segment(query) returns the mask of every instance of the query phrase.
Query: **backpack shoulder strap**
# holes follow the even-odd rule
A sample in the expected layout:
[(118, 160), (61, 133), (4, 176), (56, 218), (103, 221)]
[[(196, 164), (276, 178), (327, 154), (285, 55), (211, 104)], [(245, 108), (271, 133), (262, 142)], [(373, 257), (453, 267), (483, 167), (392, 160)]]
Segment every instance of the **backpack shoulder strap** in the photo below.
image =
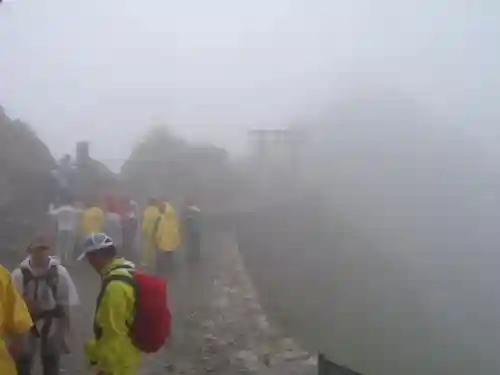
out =
[[(111, 281), (120, 281), (130, 285), (137, 289), (136, 286), (137, 284), (133, 277), (132, 272), (136, 270), (130, 265), (125, 264), (121, 264), (111, 268), (103, 278), (100, 292), (97, 299), (96, 308), (96, 312), (98, 308), (103, 297), (107, 287)], [(129, 271), (129, 275), (117, 274), (109, 274), (116, 270), (125, 270)]]
[(106, 277), (103, 281), (102, 289), (103, 287), (104, 289), (108, 286), (110, 282), (114, 281), (118, 281), (123, 282), (129, 285), (135, 286), (135, 281), (131, 275), (130, 276), (126, 275), (111, 275)]
[(53, 293), (54, 297), (57, 297), (59, 278), (59, 270), (57, 265), (52, 265), (47, 272), (45, 278), (47, 281), (47, 283), (51, 289)]
[(45, 277), (48, 278), (53, 278), (58, 277), (58, 266), (54, 264), (50, 266), (47, 272)]
[(136, 282), (130, 274), (130, 276), (126, 275), (109, 275), (104, 278), (102, 282), (101, 289), (97, 298), (96, 309), (97, 312), (97, 308), (98, 309), (106, 290), (108, 285), (113, 281), (119, 281), (127, 284), (131, 286), (132, 286), (135, 291), (137, 283)]
[(33, 280), (34, 278), (34, 276), (30, 269), (27, 267), (21, 267), (20, 270), (23, 277), (23, 288), (25, 288), (29, 282)]
[[(116, 270), (127, 270), (132, 271), (135, 269), (130, 265), (124, 264), (113, 267), (109, 270), (107, 274), (108, 275), (112, 272)], [(108, 277), (110, 276), (105, 276)]]
[[(137, 283), (131, 275), (118, 275), (114, 274), (116, 275), (111, 275), (107, 276), (103, 279), (100, 291), (97, 298), (94, 315), (94, 336), (98, 341), (102, 335), (102, 327), (99, 326), (96, 321), (96, 315), (106, 291), (107, 286), (113, 281), (119, 281), (131, 285), (134, 289), (134, 294), (137, 296)], [(124, 268), (126, 267), (118, 267), (120, 268)], [(136, 298), (136, 304), (137, 302), (137, 297)], [(129, 325), (129, 322), (126, 323)], [(128, 268), (132, 267), (127, 267)]]
[(59, 278), (58, 269), (57, 265), (52, 265), (48, 270), (46, 275), (42, 277), (38, 277), (34, 276), (31, 270), (27, 267), (23, 267), (20, 269), (23, 277), (23, 290), (28, 284), (28, 283), (36, 279), (45, 279), (50, 287), (55, 299), (57, 296), (58, 286), (58, 282)]

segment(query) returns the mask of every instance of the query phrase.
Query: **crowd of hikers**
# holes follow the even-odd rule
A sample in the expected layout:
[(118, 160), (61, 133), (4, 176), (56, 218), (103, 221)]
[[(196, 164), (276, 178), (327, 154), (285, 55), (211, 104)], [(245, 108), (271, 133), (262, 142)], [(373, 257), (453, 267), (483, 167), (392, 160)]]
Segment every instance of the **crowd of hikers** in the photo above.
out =
[(163, 346), (169, 336), (171, 320), (167, 296), (167, 280), (180, 262), (175, 255), (182, 246), (187, 264), (199, 263), (201, 253), (201, 210), (187, 198), (180, 219), (167, 199), (150, 198), (142, 214), (137, 203), (128, 197), (105, 197), (101, 202), (89, 202), (85, 205), (70, 199), (68, 194), (61, 194), (57, 206), (51, 204), (48, 213), (54, 224), (54, 233), (37, 233), (27, 250), (25, 259), (11, 272), (0, 266), (0, 375), (32, 375), (35, 353), (40, 353), (43, 375), (59, 375), (61, 356), (70, 352), (67, 336), (70, 330), (72, 308), (80, 303), (77, 289), (71, 275), (80, 260), (86, 260), (101, 278), (101, 288), (96, 293), (97, 300), (94, 315), (93, 336), (83, 348), (87, 364), (94, 375), (133, 375), (137, 373), (141, 354), (156, 352)]

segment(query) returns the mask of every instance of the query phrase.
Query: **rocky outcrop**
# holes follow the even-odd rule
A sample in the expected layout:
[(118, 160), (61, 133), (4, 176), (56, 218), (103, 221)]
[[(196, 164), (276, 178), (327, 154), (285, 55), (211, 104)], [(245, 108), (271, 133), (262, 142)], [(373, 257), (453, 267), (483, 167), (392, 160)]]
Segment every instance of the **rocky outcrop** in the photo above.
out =
[(27, 242), (32, 234), (44, 219), (52, 186), (52, 180), (50, 172), (55, 167), (55, 161), (46, 145), (40, 140), (27, 124), (19, 120), (9, 118), (0, 106), (0, 247), (2, 254), (8, 253), (10, 249), (15, 249)]
[(121, 178), (128, 191), (135, 197), (164, 196), (176, 203), (180, 203), (184, 197), (191, 196), (203, 207), (205, 212), (220, 207), (230, 200), (237, 186), (237, 180), (228, 154), (225, 150), (210, 144), (198, 144), (189, 142), (169, 132), (168, 127), (158, 126), (151, 129), (142, 140), (134, 148), (130, 156), (121, 168)]
[(98, 202), (107, 194), (121, 194), (121, 184), (119, 176), (115, 174), (106, 166), (102, 163), (94, 159), (89, 159), (86, 165), (78, 166), (76, 171), (77, 177), (75, 194), (77, 199), (85, 203)]

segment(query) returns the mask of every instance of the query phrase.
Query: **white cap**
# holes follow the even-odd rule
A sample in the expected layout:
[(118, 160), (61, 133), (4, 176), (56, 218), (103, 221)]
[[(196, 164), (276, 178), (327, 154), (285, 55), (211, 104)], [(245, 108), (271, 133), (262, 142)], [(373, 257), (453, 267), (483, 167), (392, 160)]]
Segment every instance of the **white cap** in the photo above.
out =
[(112, 239), (104, 233), (93, 233), (86, 237), (83, 243), (83, 251), (77, 259), (79, 261), (83, 259), (88, 253), (96, 251), (114, 246)]

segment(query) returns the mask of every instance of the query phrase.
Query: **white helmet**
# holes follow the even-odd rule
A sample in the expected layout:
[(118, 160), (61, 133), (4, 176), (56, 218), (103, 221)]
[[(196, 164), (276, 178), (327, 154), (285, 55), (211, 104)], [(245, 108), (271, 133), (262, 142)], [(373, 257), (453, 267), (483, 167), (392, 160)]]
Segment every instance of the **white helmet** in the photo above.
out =
[(86, 237), (83, 243), (83, 250), (82, 254), (78, 257), (78, 261), (84, 258), (86, 254), (92, 252), (100, 250), (114, 246), (113, 240), (107, 235), (103, 233), (93, 233)]

